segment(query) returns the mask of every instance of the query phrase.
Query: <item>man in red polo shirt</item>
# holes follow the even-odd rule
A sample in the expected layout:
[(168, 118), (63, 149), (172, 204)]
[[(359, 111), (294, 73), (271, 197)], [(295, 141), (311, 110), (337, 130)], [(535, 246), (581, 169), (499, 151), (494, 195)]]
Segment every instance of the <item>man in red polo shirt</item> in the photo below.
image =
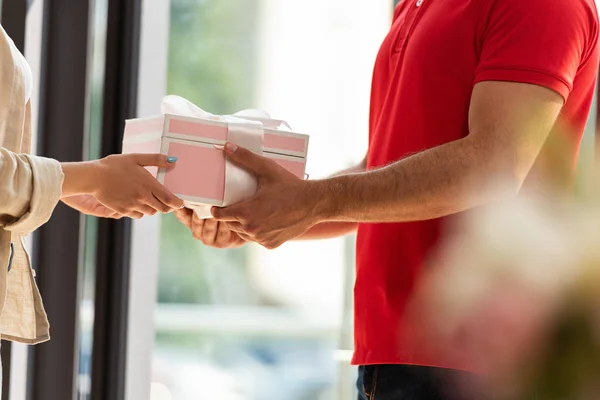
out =
[[(177, 213), (205, 243), (219, 247), (236, 246), (249, 239), (271, 249), (296, 238), (322, 238), (345, 234), (358, 229), (355, 298), (355, 350), (353, 363), (360, 366), (359, 389), (362, 399), (452, 399), (448, 387), (441, 384), (471, 367), (456, 360), (441, 360), (413, 345), (419, 341), (410, 334), (419, 328), (401, 323), (408, 302), (425, 263), (453, 215), (507, 196), (516, 195), (522, 187), (531, 187), (550, 154), (549, 141), (560, 138), (565, 144), (567, 163), (574, 167), (594, 92), (598, 65), (598, 19), (594, 0), (402, 0), (395, 10), (392, 28), (382, 45), (374, 67), (370, 116), (369, 148), (365, 160), (353, 169), (326, 180), (300, 181), (273, 163), (228, 143), (225, 150), (230, 159), (258, 175), (259, 189), (253, 198), (232, 206), (213, 210), (215, 220), (197, 221), (184, 211)], [(507, 185), (496, 197), (483, 190), (473, 191), (500, 176)]]

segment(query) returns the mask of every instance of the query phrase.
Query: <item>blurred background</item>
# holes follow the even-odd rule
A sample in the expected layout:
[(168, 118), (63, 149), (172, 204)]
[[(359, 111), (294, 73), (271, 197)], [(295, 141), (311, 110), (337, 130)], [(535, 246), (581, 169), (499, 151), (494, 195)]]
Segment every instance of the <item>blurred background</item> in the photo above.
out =
[[(352, 349), (352, 293), (354, 274), (354, 237), (288, 244), (273, 252), (251, 245), (236, 250), (215, 250), (202, 245), (171, 214), (137, 221), (104, 221), (80, 216), (61, 206), (48, 226), (31, 238), (39, 282), (52, 324), (53, 341), (34, 349), (3, 343), (3, 356), (11, 361), (4, 390), (8, 399), (125, 399), (180, 400), (188, 399), (253, 400), (265, 399), (316, 400), (353, 398), (356, 369), (349, 366)], [(359, 162), (366, 152), (369, 94), (372, 68), (376, 52), (390, 25), (394, 0), (355, 1), (325, 0), (80, 0), (75, 4), (65, 0), (2, 1), (2, 23), (30, 62), (36, 78), (34, 113), (37, 153), (63, 160), (92, 159), (119, 151), (124, 119), (159, 114), (161, 98), (168, 93), (182, 96), (213, 114), (230, 114), (245, 108), (260, 108), (311, 137), (307, 169), (311, 178), (325, 176)]]
[[(153, 222), (143, 221), (139, 231), (134, 225), (132, 268), (157, 268), (158, 281), (149, 280), (131, 289), (152, 292), (150, 285), (157, 286), (156, 297), (147, 306), (155, 309), (153, 330), (151, 396), (152, 400), (216, 398), (221, 399), (325, 399), (348, 398), (355, 372), (348, 365), (351, 348), (351, 304), (344, 301), (344, 292), (352, 291), (353, 263), (353, 238), (316, 243), (294, 243), (272, 252), (253, 246), (224, 251), (209, 248), (194, 240), (172, 214)], [(160, 58), (142, 53), (140, 88), (149, 92), (139, 110), (141, 116), (159, 112), (158, 81), (167, 93), (181, 95), (211, 113), (230, 114), (248, 107), (264, 109), (274, 117), (286, 120), (295, 130), (312, 135), (307, 170), (311, 176), (324, 176), (361, 160), (366, 150), (370, 73), (374, 56), (390, 22), (393, 5), (390, 0), (373, 2), (250, 0), (173, 0), (164, 5), (168, 21), (160, 14), (165, 31), (143, 29), (142, 43), (167, 41)], [(159, 243), (156, 248), (148, 249), (147, 242)]]

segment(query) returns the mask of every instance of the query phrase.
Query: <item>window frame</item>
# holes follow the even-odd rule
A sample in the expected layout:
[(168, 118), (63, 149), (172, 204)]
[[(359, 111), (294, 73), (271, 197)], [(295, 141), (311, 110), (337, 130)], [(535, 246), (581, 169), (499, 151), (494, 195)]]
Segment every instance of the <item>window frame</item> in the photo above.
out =
[[(0, 2), (0, 17), (3, 28), (13, 40), (17, 48), (23, 53), (25, 49), (25, 39), (27, 12), (27, 6), (25, 1), (9, 1), (5, 0)], [(12, 343), (8, 341), (1, 340), (1, 361), (3, 366), (2, 373), (2, 398), (8, 399), (10, 395), (11, 385)]]

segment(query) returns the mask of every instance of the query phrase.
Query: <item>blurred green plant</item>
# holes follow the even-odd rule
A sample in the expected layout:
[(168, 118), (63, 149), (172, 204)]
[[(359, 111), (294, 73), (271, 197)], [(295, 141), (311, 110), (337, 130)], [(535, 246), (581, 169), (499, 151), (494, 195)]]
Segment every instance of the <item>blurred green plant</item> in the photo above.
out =
[[(593, 165), (593, 160), (580, 166), (581, 181), (573, 186), (573, 159), (568, 151), (575, 144), (568, 133), (548, 141), (545, 157), (537, 160), (539, 169), (530, 186), (517, 197), (469, 212), (462, 216), (431, 261), (432, 268), (418, 288), (410, 318), (426, 321), (427, 345), (434, 351), (456, 360), (465, 360), (489, 380), (490, 389), (498, 400), (594, 400), (600, 398), (600, 238), (600, 166)], [(471, 388), (466, 386), (465, 399)]]
[[(217, 114), (232, 113), (240, 109), (252, 107), (254, 95), (254, 86), (257, 28), (256, 18), (257, 0), (171, 0), (171, 8), (167, 89), (168, 93), (183, 96), (207, 111)], [(177, 221), (173, 215), (166, 215), (162, 217), (158, 298), (159, 303), (230, 304), (252, 304), (256, 298), (246, 276), (247, 249), (221, 250), (209, 248), (193, 238), (188, 229)]]
[(250, 106), (254, 98), (254, 87), (257, 28), (256, 19), (257, 0), (171, 0), (171, 27), (169, 45), (168, 76), (168, 93), (182, 96), (210, 112), (217, 114), (231, 113)]

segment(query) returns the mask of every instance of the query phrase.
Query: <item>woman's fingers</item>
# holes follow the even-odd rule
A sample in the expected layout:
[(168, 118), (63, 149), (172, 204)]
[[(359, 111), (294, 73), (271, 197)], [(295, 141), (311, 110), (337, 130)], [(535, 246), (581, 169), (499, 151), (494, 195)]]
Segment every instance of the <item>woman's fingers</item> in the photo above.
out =
[(143, 218), (144, 214), (144, 213), (136, 211), (130, 211), (123, 214), (124, 215), (130, 218), (135, 219), (139, 219)]
[(152, 216), (156, 214), (158, 211), (153, 207), (149, 205), (145, 205), (147, 206), (142, 206), (137, 210), (140, 212), (144, 214), (144, 215), (148, 215)]
[(114, 212), (116, 215), (123, 216), (135, 219), (139, 219), (146, 215), (155, 215), (157, 211), (153, 208), (147, 205), (141, 205), (126, 207), (118, 207)]
[(157, 181), (155, 181), (153, 186), (152, 191), (153, 196), (163, 204), (169, 208), (168, 212), (174, 210), (183, 208), (184, 204), (183, 200), (176, 196)]
[[(148, 190), (149, 191), (142, 191), (143, 194), (127, 200), (125, 204), (115, 208), (114, 211), (120, 214), (130, 216), (131, 212), (135, 215), (141, 214), (153, 216), (157, 213), (167, 213), (173, 211), (173, 207), (168, 205), (156, 195), (152, 191)], [(183, 202), (179, 198), (181, 205)], [(111, 203), (106, 205), (110, 207)], [(107, 199), (109, 203), (111, 201)]]
[(176, 157), (169, 157), (165, 155), (159, 154), (129, 154), (123, 156), (129, 157), (135, 160), (138, 165), (143, 167), (152, 166), (156, 166), (160, 168), (167, 168), (173, 166), (177, 159)]
[(151, 194), (146, 201), (146, 204), (156, 211), (164, 214), (172, 211), (172, 208), (165, 204), (161, 201), (152, 193)]
[(153, 215), (158, 212), (166, 213), (183, 207), (183, 201), (173, 194), (156, 180), (144, 167), (149, 166), (157, 166), (161, 168), (169, 168), (175, 165), (176, 158), (158, 154), (134, 154), (130, 155), (115, 155), (104, 158), (97, 163), (102, 169), (97, 179), (94, 180), (96, 187), (93, 194), (108, 208), (120, 214), (139, 219), (139, 214)]

